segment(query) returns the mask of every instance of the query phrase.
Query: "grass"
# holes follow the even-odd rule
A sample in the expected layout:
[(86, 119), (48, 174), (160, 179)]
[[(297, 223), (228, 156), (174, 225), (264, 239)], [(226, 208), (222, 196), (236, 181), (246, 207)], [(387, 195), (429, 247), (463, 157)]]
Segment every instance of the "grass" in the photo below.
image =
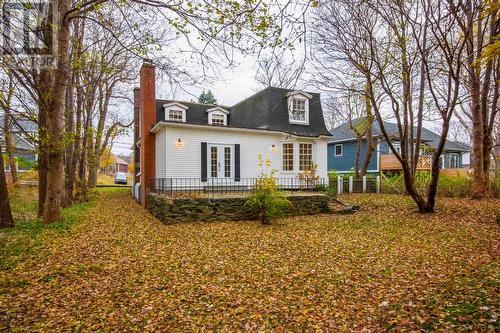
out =
[[(115, 185), (114, 179), (114, 175), (112, 175), (104, 173), (98, 173), (97, 184), (98, 185)], [(128, 184), (132, 184), (132, 177), (133, 176), (129, 175), (127, 176)]]
[[(500, 227), (494, 222), (500, 206), (499, 200), (473, 201), (462, 199), (439, 199), (436, 214), (419, 215), (409, 197), (394, 195), (350, 195), (340, 199), (362, 205), (359, 212), (350, 216), (322, 215), (287, 218), (265, 226), (255, 221), (163, 225), (134, 203), (127, 190), (108, 189), (99, 190), (99, 200), (73, 212), (78, 223), (69, 223), (63, 232), (46, 229), (36, 233), (39, 239), (32, 247), (33, 258), (5, 266), (0, 272), (0, 330), (15, 331), (298, 331), (498, 331), (500, 272)], [(18, 228), (0, 232), (0, 240), (9, 244), (17, 237), (32, 237)], [(8, 259), (17, 255), (10, 250), (1, 254)]]
[[(472, 176), (468, 174), (466, 175), (459, 175), (457, 172), (457, 175), (448, 175), (440, 174), (438, 181), (437, 196), (440, 197), (449, 197), (466, 198), (470, 197), (472, 185)], [(406, 192), (402, 174), (393, 174), (381, 178), (381, 192), (391, 194), (405, 194)], [(416, 176), (415, 187), (420, 193), (426, 193), (427, 191), (430, 180), (430, 172), (417, 172)], [(500, 177), (496, 177), (499, 179), (490, 179), (490, 184), (493, 193), (500, 183)], [(491, 194), (496, 196), (496, 193)]]
[(11, 207), (15, 224), (14, 228), (2, 230), (0, 234), (0, 270), (8, 270), (25, 261), (32, 260), (36, 260), (42, 256), (40, 250), (48, 239), (57, 239), (59, 234), (70, 231), (70, 229), (84, 217), (87, 210), (95, 205), (97, 201), (97, 194), (93, 193), (89, 195), (90, 200), (86, 202), (76, 204), (62, 210), (60, 221), (52, 224), (44, 224), (37, 217), (38, 192), (36, 187), (18, 187), (10, 189), (10, 199)]

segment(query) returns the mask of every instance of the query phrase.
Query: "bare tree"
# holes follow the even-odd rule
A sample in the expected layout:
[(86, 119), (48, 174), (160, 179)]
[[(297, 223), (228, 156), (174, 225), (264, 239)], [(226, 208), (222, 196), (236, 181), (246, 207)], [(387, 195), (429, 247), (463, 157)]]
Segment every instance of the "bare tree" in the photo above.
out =
[(288, 60), (286, 58), (286, 53), (283, 52), (279, 54), (274, 53), (269, 57), (264, 58), (257, 61), (258, 68), (256, 74), (255, 79), (262, 88), (271, 87), (277, 87), (287, 89), (295, 88), (304, 73), (305, 67), (305, 57), (301, 62), (294, 59)]
[[(360, 82), (366, 82), (365, 96), (370, 99), (374, 114), (389, 148), (401, 164), (406, 189), (417, 205), (421, 213), (433, 212), (439, 172), (439, 159), (444, 148), (450, 119), (455, 109), (459, 96), (461, 63), (459, 59), (464, 42), (460, 42), (455, 21), (447, 8), (438, 1), (423, 0), (409, 3), (393, 0), (359, 1), (340, 1), (322, 6), (317, 13), (318, 20), (315, 24), (318, 28), (316, 44), (325, 51), (319, 61), (323, 68), (336, 72), (340, 82), (349, 90), (352, 85), (360, 87)], [(420, 145), (424, 108), (425, 104), (431, 104), (442, 122), (441, 137), (432, 157), (431, 180), (426, 195), (418, 192), (413, 184), (420, 156)], [(397, 129), (396, 133), (390, 132), (384, 126), (383, 118), (388, 112), (396, 121)], [(401, 150), (396, 150), (393, 143), (394, 139), (400, 142)], [(376, 87), (380, 89), (380, 93), (375, 92)]]
[[(0, 228), (5, 228), (14, 226), (9, 199), (7, 184), (3, 159), (0, 155)], [(2, 151), (2, 147), (0, 145), (0, 152)]]
[(3, 111), (4, 116), (3, 121), (3, 133), (5, 145), (6, 155), (7, 155), (11, 178), (14, 185), (18, 182), (16, 158), (14, 156), (14, 149), (15, 149), (12, 137), (12, 126), (13, 122), (11, 118), (12, 114), (12, 102), (14, 91), (14, 80), (13, 75), (11, 71), (7, 70), (5, 78), (7, 80), (2, 80), (0, 83), (0, 107)]
[[(372, 112), (371, 101), (365, 94), (355, 93), (356, 89), (352, 89), (347, 91), (345, 95), (334, 94), (335, 101), (330, 106), (337, 119), (344, 123), (348, 123), (348, 125), (356, 137), (356, 143), (354, 163), (354, 171), (357, 179), (366, 175), (371, 159), (376, 148), (376, 144), (373, 135), (373, 123), (375, 120)], [(361, 157), (361, 151), (363, 146), (365, 146), (365, 153)]]
[(473, 166), (473, 175), (472, 198), (486, 198), (489, 194), (489, 174), (491, 149), (493, 145), (493, 131), (498, 111), (500, 68), (500, 56), (487, 53), (488, 47), (494, 45), (500, 32), (499, 7), (492, 2), (475, 0), (459, 1), (448, 0), (448, 4), (452, 9), (452, 13), (457, 21), (459, 28), (465, 39), (466, 45), (465, 51), (466, 85), (469, 93), (470, 113), (472, 122)]
[[(304, 33), (294, 28), (295, 23), (303, 24), (299, 19), (305, 17), (305, 11), (310, 7), (310, 0), (300, 4), (289, 2), (274, 1), (270, 4), (252, 1), (236, 2), (222, 2), (215, 5), (206, 1), (189, 0), (180, 2), (171, 0), (160, 2), (147, 0), (127, 2), (97, 1), (92, 0), (74, 3), (68, 0), (59, 0), (56, 4), (51, 3), (54, 22), (46, 22), (45, 30), (53, 32), (53, 37), (57, 42), (55, 53), (57, 66), (53, 69), (45, 69), (33, 76), (31, 72), (18, 73), (17, 78), (24, 81), (24, 85), (31, 88), (38, 86), (36, 82), (43, 82), (42, 93), (32, 97), (39, 102), (39, 133), (41, 143), (40, 148), (40, 199), (44, 222), (49, 223), (59, 219), (61, 206), (63, 202), (64, 164), (66, 126), (64, 122), (67, 112), (66, 103), (72, 98), (66, 96), (72, 78), (71, 45), (72, 21), (83, 20), (95, 22), (111, 33), (114, 39), (133, 56), (144, 59), (153, 52), (157, 51), (161, 41), (147, 31), (155, 22), (172, 27), (176, 34), (184, 37), (190, 49), (189, 53), (199, 61), (204, 75), (206, 69), (224, 61), (233, 63), (235, 51), (252, 52), (267, 45), (277, 47), (300, 37)], [(109, 26), (108, 17), (103, 14), (106, 9), (118, 15), (129, 28), (127, 34), (116, 34)], [(169, 58), (157, 56), (159, 68), (175, 68)], [(154, 13), (156, 20), (144, 19), (149, 13)], [(172, 80), (176, 80), (176, 75), (171, 75)], [(77, 118), (75, 129), (79, 126)], [(194, 43), (193, 38), (199, 41)]]

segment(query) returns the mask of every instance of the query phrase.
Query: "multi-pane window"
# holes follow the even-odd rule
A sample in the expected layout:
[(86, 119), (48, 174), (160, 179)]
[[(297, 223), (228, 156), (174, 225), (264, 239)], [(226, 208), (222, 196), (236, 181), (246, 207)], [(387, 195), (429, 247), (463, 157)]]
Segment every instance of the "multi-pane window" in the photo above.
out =
[(212, 114), (211, 117), (211, 124), (215, 126), (224, 126), (225, 124), (225, 115), (219, 114)]
[(224, 147), (224, 173), (225, 177), (230, 177), (231, 175), (231, 151), (230, 147)]
[(306, 120), (306, 101), (303, 99), (293, 98), (292, 101), (292, 109), (290, 114), (290, 118), (291, 120), (305, 122)]
[(283, 153), (283, 171), (293, 171), (293, 158), (294, 160), (293, 151), (293, 143), (283, 143), (282, 149)]
[(335, 154), (333, 155), (338, 156), (342, 156), (343, 154), (343, 146), (342, 144), (338, 144), (336, 145), (335, 146)]
[(308, 170), (311, 168), (312, 164), (312, 144), (308, 143), (300, 143), (299, 146), (299, 170), (301, 171)]
[(218, 175), (218, 163), (217, 148), (216, 146), (212, 146), (211, 149), (211, 177), (216, 178)]
[(168, 120), (174, 121), (178, 121), (182, 122), (183, 120), (183, 112), (182, 110), (178, 110), (170, 109), (168, 115)]

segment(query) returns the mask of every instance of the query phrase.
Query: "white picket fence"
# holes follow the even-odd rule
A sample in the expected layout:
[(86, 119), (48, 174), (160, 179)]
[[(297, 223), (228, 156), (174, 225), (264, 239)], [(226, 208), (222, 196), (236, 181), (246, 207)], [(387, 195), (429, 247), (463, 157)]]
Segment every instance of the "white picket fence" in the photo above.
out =
[[(357, 190), (356, 192), (354, 184), (355, 180), (352, 175), (348, 179), (349, 180), (348, 185), (348, 191), (347, 193), (351, 194), (355, 192), (358, 193), (366, 193), (368, 188), (367, 183), (372, 180), (368, 180), (366, 176), (363, 176), (361, 182), (362, 180), (362, 191)], [(338, 175), (337, 180), (337, 193), (340, 194), (345, 193), (344, 190), (344, 177)], [(376, 190), (375, 193), (380, 193), (380, 176), (376, 176), (375, 181)]]

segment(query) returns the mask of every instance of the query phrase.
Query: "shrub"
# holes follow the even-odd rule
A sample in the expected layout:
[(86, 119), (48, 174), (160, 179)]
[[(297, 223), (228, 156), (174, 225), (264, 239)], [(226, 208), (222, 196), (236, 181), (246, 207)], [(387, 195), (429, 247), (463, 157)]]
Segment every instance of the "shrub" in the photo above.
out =
[(312, 162), (311, 167), (306, 169), (297, 176), (298, 179), (301, 180), (301, 188), (311, 189), (315, 189), (316, 187), (320, 185), (319, 182), (320, 178), (317, 174), (317, 170), (318, 166), (316, 163)]
[[(450, 176), (440, 175), (438, 181), (437, 196), (442, 197), (466, 197), (470, 196), (471, 186), (472, 181), (470, 176)], [(406, 191), (402, 174), (394, 174), (387, 177), (382, 177), (381, 186), (381, 193), (404, 194), (407, 192)], [(421, 193), (426, 193), (430, 179), (430, 173), (426, 172), (417, 172), (415, 179), (415, 188)]]
[[(283, 192), (279, 190), (276, 184), (275, 177), (276, 170), (271, 170), (271, 172), (269, 173), (262, 171), (260, 176), (256, 183), (256, 188), (254, 193), (248, 197), (245, 203), (245, 208), (248, 209), (251, 214), (255, 216), (264, 224), (269, 224), (272, 219), (278, 218), (283, 216), (286, 209), (292, 204), (285, 196)], [(263, 166), (264, 162), (261, 156), (259, 154), (259, 165)], [(270, 167), (270, 161), (266, 159), (265, 164)]]

